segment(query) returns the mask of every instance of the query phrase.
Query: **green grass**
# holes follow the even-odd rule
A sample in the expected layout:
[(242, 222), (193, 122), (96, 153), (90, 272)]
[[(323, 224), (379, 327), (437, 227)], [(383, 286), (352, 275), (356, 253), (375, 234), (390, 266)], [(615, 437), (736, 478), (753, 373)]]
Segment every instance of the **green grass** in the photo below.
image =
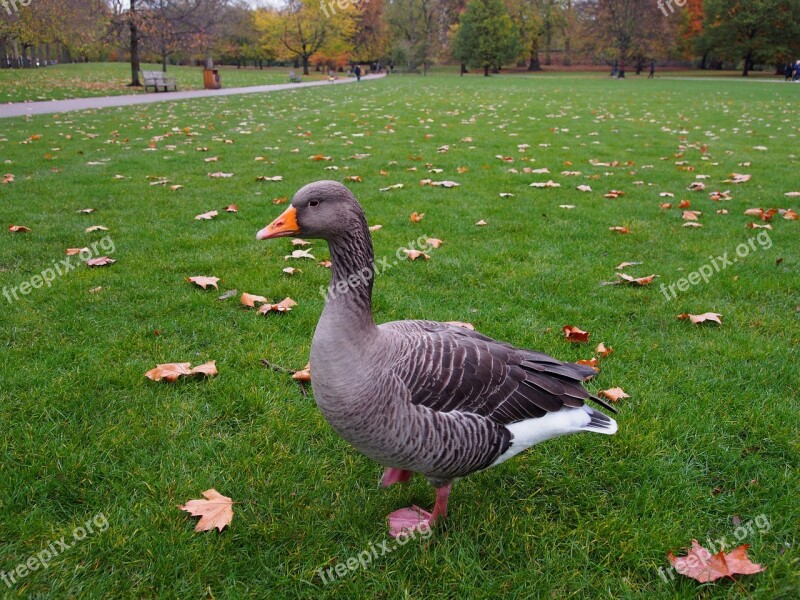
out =
[[(0, 570), (9, 571), (101, 511), (110, 525), (4, 591), (9, 597), (420, 598), (793, 598), (800, 583), (798, 544), (798, 389), (800, 222), (773, 218), (772, 243), (668, 301), (659, 290), (754, 236), (744, 209), (799, 206), (784, 193), (798, 189), (796, 86), (599, 78), (395, 77), (362, 84), (0, 121), (0, 152), (15, 182), (0, 187), (3, 223), (29, 226), (31, 234), (0, 233), (0, 287), (18, 286), (62, 258), (66, 247), (83, 247), (110, 235), (117, 264), (99, 270), (80, 267), (10, 304), (2, 297), (3, 366), (0, 378)], [(390, 256), (423, 233), (445, 240), (428, 261), (402, 262), (378, 277), (375, 294), (376, 320), (415, 318), (470, 321), (485, 334), (571, 360), (588, 358), (600, 340), (613, 348), (591, 390), (622, 386), (631, 397), (621, 402), (617, 436), (579, 435), (546, 443), (497, 468), (455, 483), (448, 520), (427, 540), (412, 542), (326, 586), (315, 573), (386, 541), (385, 515), (409, 503), (431, 506), (434, 492), (421, 478), (383, 491), (376, 486), (382, 470), (341, 441), (289, 376), (263, 368), (260, 358), (295, 369), (305, 365), (329, 272), (307, 260), (294, 278), (283, 275), (290, 241), (256, 242), (255, 233), (283, 209), (272, 202), (313, 180), (360, 175), (365, 181), (350, 184), (375, 224), (376, 257)], [(766, 573), (704, 585), (680, 577), (666, 582), (658, 576), (667, 554), (708, 538), (735, 540), (735, 517), (746, 525), (763, 515), (770, 522), (743, 539)], [(222, 533), (194, 534), (194, 521), (175, 507), (212, 486), (237, 501), (232, 526)], [(158, 384), (142, 374), (160, 362), (213, 360), (221, 372), (213, 380)], [(263, 316), (216, 296), (231, 288), (300, 302), (290, 314)], [(649, 288), (606, 286), (620, 261), (643, 261), (627, 273), (660, 276)], [(659, 210), (660, 191), (691, 200), (704, 228), (684, 229), (679, 209)], [(734, 200), (719, 202), (686, 188), (701, 173), (709, 189), (732, 189)], [(722, 312), (723, 326), (692, 326), (677, 313)], [(567, 344), (559, 329), (568, 322), (591, 332), (590, 345)], [(184, 281), (195, 274), (222, 277), (221, 290), (204, 292)], [(241, 210), (206, 223), (193, 216), (232, 203)], [(424, 178), (456, 180), (462, 186), (450, 190), (417, 185)], [(753, 175), (742, 185), (722, 183), (734, 171)], [(529, 182), (559, 180), (561, 189), (532, 189)], [(151, 184), (148, 176), (166, 177), (181, 190)], [(525, 167), (550, 169), (550, 176), (520, 173)], [(256, 182), (258, 175), (283, 175), (280, 183)], [(612, 187), (627, 193), (616, 201), (602, 198)], [(316, 241), (310, 252), (325, 259), (328, 249)], [(234, 172), (230, 179), (210, 179), (208, 171)], [(630, 236), (608, 231), (617, 224), (631, 227)], [(92, 224), (106, 225), (109, 232), (83, 233)], [(317, 153), (334, 157), (329, 163), (308, 160)], [(411, 211), (426, 213), (423, 222), (410, 223)], [(406, 187), (383, 193), (378, 189), (396, 182)], [(593, 166), (592, 159), (625, 166)], [(680, 159), (696, 170), (679, 170)]]
[[(146, 93), (143, 88), (129, 88), (131, 72), (129, 63), (88, 63), (84, 64), (67, 64), (35, 69), (0, 69), (0, 103), (57, 100), (71, 98)], [(263, 69), (226, 67), (218, 67), (223, 88), (257, 86), (262, 85), (288, 83), (288, 74), (291, 68), (277, 67)], [(167, 74), (176, 78), (179, 91), (203, 89), (203, 67), (170, 66)], [(161, 64), (141, 64), (141, 70), (161, 70)], [(303, 80), (323, 79), (325, 75), (313, 72)]]

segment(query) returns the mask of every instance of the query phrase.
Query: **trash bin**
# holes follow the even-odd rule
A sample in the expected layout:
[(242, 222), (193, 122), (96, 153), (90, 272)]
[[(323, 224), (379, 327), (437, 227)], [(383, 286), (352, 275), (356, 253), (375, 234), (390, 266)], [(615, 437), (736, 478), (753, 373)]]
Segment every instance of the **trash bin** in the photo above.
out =
[(204, 81), (204, 89), (221, 89), (221, 83), (218, 69), (204, 69), (203, 73)]

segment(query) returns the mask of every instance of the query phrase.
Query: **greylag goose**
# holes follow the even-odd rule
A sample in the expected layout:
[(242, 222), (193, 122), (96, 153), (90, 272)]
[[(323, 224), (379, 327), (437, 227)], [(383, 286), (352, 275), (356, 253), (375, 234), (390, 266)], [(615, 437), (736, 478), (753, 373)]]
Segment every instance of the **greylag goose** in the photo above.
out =
[(256, 235), (261, 240), (297, 235), (325, 240), (329, 244), (332, 274), (329, 291), (311, 346), (312, 387), (318, 408), (332, 428), (356, 449), (386, 467), (381, 483), (385, 486), (408, 481), (413, 473), (421, 473), (436, 490), (436, 501), (432, 513), (415, 506), (393, 512), (388, 518), (392, 536), (430, 526), (445, 515), (452, 481), (499, 464), (530, 447), (551, 438), (583, 431), (614, 434), (618, 424), (604, 413), (585, 404), (589, 399), (614, 412), (613, 408), (584, 389), (581, 382), (595, 374), (590, 367), (563, 362), (539, 352), (517, 348), (461, 326), (424, 320), (406, 320), (375, 325), (371, 304), (374, 273), (374, 258), (371, 238), (364, 211), (352, 193), (337, 181), (318, 181), (299, 189), (286, 211)]

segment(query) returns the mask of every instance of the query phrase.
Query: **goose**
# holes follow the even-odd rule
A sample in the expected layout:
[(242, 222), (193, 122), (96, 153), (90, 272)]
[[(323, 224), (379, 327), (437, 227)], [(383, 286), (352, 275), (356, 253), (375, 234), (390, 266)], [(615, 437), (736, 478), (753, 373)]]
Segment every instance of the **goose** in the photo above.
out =
[(432, 512), (413, 506), (392, 512), (388, 517), (389, 533), (395, 537), (430, 527), (446, 516), (452, 481), (500, 464), (537, 443), (581, 431), (614, 434), (618, 424), (606, 414), (585, 404), (588, 399), (615, 413), (615, 409), (586, 390), (581, 383), (596, 373), (591, 367), (560, 361), (543, 353), (516, 347), (455, 324), (421, 320), (402, 320), (375, 325), (371, 302), (375, 269), (372, 242), (363, 208), (347, 187), (335, 181), (317, 181), (301, 188), (281, 215), (256, 234), (259, 241), (295, 235), (328, 241), (332, 273), (325, 304), (313, 337), (310, 355), (312, 390), (320, 412), (333, 429), (353, 447), (385, 468), (381, 483), (384, 487), (409, 481), (414, 473), (422, 474), (435, 489), (435, 502)]

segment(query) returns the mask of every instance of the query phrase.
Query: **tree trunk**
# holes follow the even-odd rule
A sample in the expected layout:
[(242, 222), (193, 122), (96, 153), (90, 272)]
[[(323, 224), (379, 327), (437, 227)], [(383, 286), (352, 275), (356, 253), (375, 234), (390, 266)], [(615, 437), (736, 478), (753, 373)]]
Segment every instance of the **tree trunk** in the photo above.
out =
[(136, 0), (130, 0), (129, 18), (130, 40), (131, 80), (130, 86), (140, 87), (141, 85), (139, 78), (140, 61), (139, 50), (139, 38), (138, 27), (135, 22), (136, 16)]
[(752, 51), (748, 51), (748, 52), (744, 58), (744, 66), (742, 74), (743, 78), (749, 76), (749, 72), (752, 68), (752, 55), (753, 57)]
[(539, 49), (538, 38), (534, 38), (531, 43), (530, 52), (530, 61), (528, 71), (542, 71), (541, 64), (539, 58)]
[(165, 74), (167, 71), (167, 60), (168, 54), (165, 48), (162, 46), (161, 54), (162, 60), (162, 70)]
[(309, 70), (309, 55), (302, 55), (303, 74), (306, 76), (310, 75)]
[(489, 77), (489, 69), (490, 69), (489, 65), (485, 65), (484, 68), (484, 75), (485, 77)]

